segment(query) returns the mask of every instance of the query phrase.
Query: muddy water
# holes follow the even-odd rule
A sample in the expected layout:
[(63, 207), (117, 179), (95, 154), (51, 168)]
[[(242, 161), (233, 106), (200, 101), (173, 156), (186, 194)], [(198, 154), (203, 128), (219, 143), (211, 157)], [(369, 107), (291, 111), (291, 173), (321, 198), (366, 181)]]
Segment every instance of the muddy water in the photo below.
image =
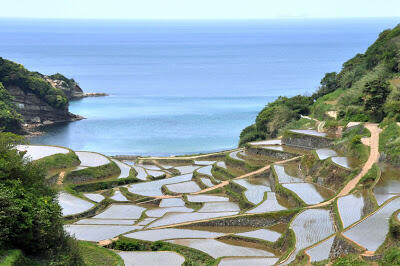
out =
[(308, 183), (291, 183), (289, 184), (283, 184), (281, 185), (290, 190), (291, 190), (295, 193), (308, 205), (315, 204), (322, 202), (329, 198), (333, 195), (333, 192), (329, 192), (328, 190), (314, 184)]
[(201, 190), (201, 189), (196, 182), (192, 181), (188, 181), (186, 182), (178, 183), (174, 184), (166, 185), (167, 189), (173, 192), (178, 193), (191, 193), (196, 192)]
[(185, 260), (183, 256), (177, 253), (169, 251), (159, 251), (155, 252), (149, 251), (137, 251), (133, 252), (118, 252), (118, 255), (123, 259), (126, 266), (138, 265), (138, 262), (140, 262), (139, 265), (144, 265), (161, 266), (165, 265), (174, 266), (179, 266), (183, 264)]
[(220, 237), (224, 235), (224, 233), (211, 232), (207, 231), (195, 230), (185, 229), (169, 228), (164, 229), (159, 229), (135, 232), (125, 235), (126, 237), (131, 238), (150, 241), (166, 240), (171, 239), (199, 238), (215, 238)]
[(342, 197), (338, 198), (337, 204), (339, 213), (343, 224), (343, 227), (346, 228), (357, 221), (360, 220), (363, 215), (363, 211), (364, 207), (365, 204), (363, 195), (360, 193), (355, 193), (357, 194), (352, 194)]

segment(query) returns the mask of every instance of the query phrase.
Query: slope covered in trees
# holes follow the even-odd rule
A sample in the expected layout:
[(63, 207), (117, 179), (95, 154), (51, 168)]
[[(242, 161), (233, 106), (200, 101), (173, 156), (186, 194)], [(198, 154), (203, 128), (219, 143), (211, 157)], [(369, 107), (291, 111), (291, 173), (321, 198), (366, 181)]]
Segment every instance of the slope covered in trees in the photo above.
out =
[(296, 123), (302, 115), (309, 115), (321, 120), (334, 120), (338, 124), (343, 124), (350, 121), (371, 122), (382, 122), (386, 124), (400, 121), (400, 24), (393, 29), (383, 31), (378, 38), (367, 50), (364, 54), (358, 54), (353, 58), (344, 63), (341, 72), (327, 73), (321, 81), (319, 89), (311, 96), (281, 97), (266, 106), (258, 115), (254, 124), (244, 129), (241, 134), (239, 146), (250, 141), (276, 137), (288, 124)]

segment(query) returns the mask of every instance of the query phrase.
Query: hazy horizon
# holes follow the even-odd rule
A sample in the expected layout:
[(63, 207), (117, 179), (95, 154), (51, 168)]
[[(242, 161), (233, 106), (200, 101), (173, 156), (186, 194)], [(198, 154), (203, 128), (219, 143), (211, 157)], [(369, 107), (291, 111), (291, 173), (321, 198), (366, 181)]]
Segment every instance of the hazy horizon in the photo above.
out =
[(46, 0), (21, 0), (3, 3), (0, 12), (0, 18), (5, 18), (82, 19), (164, 19), (189, 19), (202, 20), (239, 19), (285, 19), (306, 18), (310, 19), (331, 18), (379, 18), (398, 17), (400, 13), (400, 7), (397, 0), (387, 0), (383, 2), (379, 0), (355, 0), (351, 1), (343, 0), (330, 1), (310, 0), (299, 1), (295, 0), (283, 0), (276, 2), (261, 0), (221, 0), (217, 1), (209, 0), (198, 1), (192, 0), (149, 0), (145, 1), (129, 0), (87, 0), (83, 1), (75, 0), (62, 0), (58, 1)]

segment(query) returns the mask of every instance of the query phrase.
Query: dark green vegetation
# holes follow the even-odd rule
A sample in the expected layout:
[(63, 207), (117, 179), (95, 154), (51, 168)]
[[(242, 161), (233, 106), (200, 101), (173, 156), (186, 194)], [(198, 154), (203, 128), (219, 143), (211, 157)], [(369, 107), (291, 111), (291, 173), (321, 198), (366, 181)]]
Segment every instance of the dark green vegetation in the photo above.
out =
[(116, 164), (115, 162), (111, 161), (110, 162), (110, 163), (103, 165), (95, 167), (90, 167), (83, 169), (75, 171), (69, 172), (66, 176), (66, 181), (74, 183), (81, 183), (86, 181), (97, 180), (113, 176), (120, 174), (120, 169)]
[(54, 88), (50, 83), (46, 81), (40, 73), (35, 72), (31, 72), (26, 69), (21, 65), (5, 59), (0, 58), (0, 82), (2, 82), (4, 86), (17, 86), (23, 90), (23, 91), (30, 92), (36, 95), (40, 98), (43, 99), (50, 105), (57, 108), (62, 108), (67, 106), (68, 100), (60, 89)]
[(4, 87), (2, 83), (0, 81), (0, 131), (4, 130), (7, 131), (11, 131), (16, 132), (20, 130), (21, 126), (22, 119), (21, 115), (17, 112), (17, 108), (13, 102), (13, 98), (12, 97), (9, 93)]
[(332, 110), (337, 116), (337, 125), (351, 121), (368, 122), (400, 122), (400, 25), (391, 30), (386, 30), (381, 33), (375, 43), (370, 46), (364, 54), (358, 54), (353, 58), (344, 63), (340, 73), (332, 72), (325, 75), (318, 90), (311, 96), (280, 97), (275, 101), (267, 105), (258, 115), (254, 124), (244, 129), (241, 134), (239, 146), (251, 141), (277, 137), (281, 131), (292, 127), (293, 121), (299, 121), (300, 115), (309, 115), (321, 120), (327, 120), (328, 126), (331, 120), (335, 120), (326, 113)]
[(38, 164), (31, 163), (24, 160), (17, 150), (12, 148), (17, 144), (23, 142), (22, 138), (9, 133), (0, 133), (0, 229), (0, 250), (5, 250), (16, 249), (21, 250), (23, 254), (27, 256), (27, 260), (37, 260), (43, 262), (40, 264), (69, 265), (82, 265), (82, 260), (77, 247), (77, 243), (64, 232), (60, 206), (58, 205), (56, 197), (56, 192), (46, 185), (45, 180), (46, 173), (42, 167)]
[(288, 125), (289, 123), (300, 119), (301, 115), (305, 115), (309, 114), (312, 103), (312, 99), (309, 97), (299, 95), (291, 98), (280, 97), (275, 101), (267, 105), (258, 115), (254, 124), (244, 129), (240, 135), (240, 140), (239, 145), (241, 145), (251, 141), (277, 137), (280, 130)]
[(178, 253), (185, 257), (185, 261), (183, 265), (187, 266), (192, 265), (214, 265), (215, 259), (203, 252), (195, 249), (175, 244), (173, 244), (161, 241), (157, 241), (153, 242), (141, 240), (131, 239), (125, 237), (121, 237), (120, 239), (114, 242), (109, 247), (116, 250), (129, 251), (173, 251)]
[(389, 124), (380, 134), (379, 150), (383, 155), (383, 159), (384, 157), (385, 161), (389, 162), (394, 165), (400, 166), (400, 126), (393, 122), (393, 123)]
[(55, 155), (45, 157), (34, 162), (37, 164), (40, 164), (45, 170), (60, 169), (72, 167), (77, 166), (81, 163), (77, 155), (76, 155), (71, 149), (70, 152), (66, 154), (53, 154)]
[(335, 148), (345, 154), (347, 154), (356, 159), (361, 163), (365, 163), (368, 159), (369, 155), (369, 148), (361, 143), (361, 137), (370, 137), (370, 133), (364, 126), (361, 125), (345, 130), (342, 135), (342, 138), (335, 143)]

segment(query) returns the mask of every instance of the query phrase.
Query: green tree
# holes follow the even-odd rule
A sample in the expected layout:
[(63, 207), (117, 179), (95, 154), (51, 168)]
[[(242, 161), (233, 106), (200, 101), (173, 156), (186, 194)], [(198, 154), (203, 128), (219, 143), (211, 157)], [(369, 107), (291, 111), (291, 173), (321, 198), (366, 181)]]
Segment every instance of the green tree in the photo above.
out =
[(390, 93), (389, 83), (382, 78), (379, 78), (374, 80), (367, 82), (366, 83), (363, 90), (364, 96), (363, 98), (364, 102), (364, 110), (370, 113), (373, 120), (378, 122), (382, 120), (383, 116), (383, 106), (385, 103), (387, 98)]
[(61, 212), (61, 208), (58, 204), (56, 192), (45, 184), (45, 173), (41, 167), (23, 158), (23, 153), (20, 154), (14, 147), (18, 144), (25, 142), (22, 138), (10, 133), (0, 133), (0, 249), (21, 249), (25, 254), (46, 257), (58, 265), (81, 265), (81, 259), (73, 240), (64, 232)]

